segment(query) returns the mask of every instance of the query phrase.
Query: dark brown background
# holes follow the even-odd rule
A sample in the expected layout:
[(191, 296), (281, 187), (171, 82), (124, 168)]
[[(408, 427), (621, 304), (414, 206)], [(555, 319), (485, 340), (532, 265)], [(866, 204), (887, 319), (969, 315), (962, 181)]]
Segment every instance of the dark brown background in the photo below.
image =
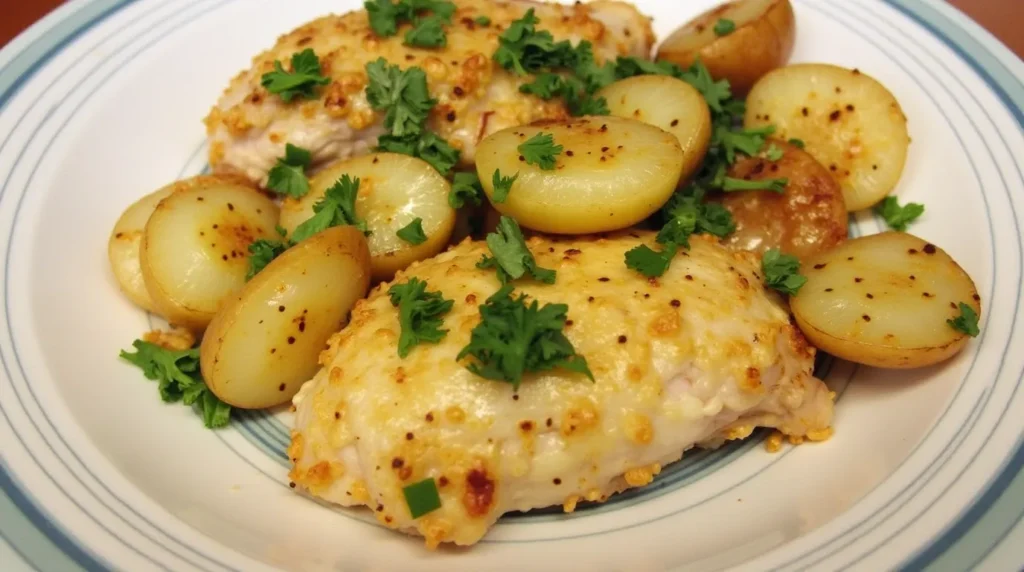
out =
[[(1024, 25), (1024, 0), (948, 0), (954, 5), (973, 18), (1006, 44), (1020, 57), (1024, 57), (1024, 33), (1021, 29)], [(59, 0), (0, 0), (0, 45), (4, 45), (20, 31), (63, 2)]]

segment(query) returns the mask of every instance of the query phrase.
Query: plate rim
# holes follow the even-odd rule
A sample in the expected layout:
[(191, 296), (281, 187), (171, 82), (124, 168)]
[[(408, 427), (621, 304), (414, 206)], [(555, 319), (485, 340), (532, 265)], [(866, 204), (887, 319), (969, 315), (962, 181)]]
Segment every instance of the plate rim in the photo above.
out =
[[(954, 7), (945, 3), (934, 5), (922, 0), (884, 0), (884, 2), (920, 25), (932, 36), (953, 50), (961, 60), (973, 69), (1017, 121), (1018, 130), (1024, 130), (1024, 64), (998, 39)], [(74, 44), (77, 39), (99, 24), (133, 4), (139, 0), (70, 0), (32, 25), (0, 50), (0, 111), (47, 62)], [(1024, 469), (1024, 434), (1019, 434), (1009, 456), (999, 471), (978, 489), (965, 510), (925, 546), (919, 547), (915, 556), (903, 565), (906, 569), (923, 569), (943, 556), (972, 529), (989, 515), (993, 507)], [(43, 534), (58, 549), (86, 570), (105, 570), (107, 565), (92, 555), (87, 546), (81, 546), (35, 503), (28, 486), (17, 482), (9, 470), (4, 455), (0, 452), (0, 495), (20, 512), (22, 516)], [(8, 521), (8, 511), (0, 512), (0, 544), (5, 543), (24, 558), (17, 545), (4, 535), (4, 521)]]

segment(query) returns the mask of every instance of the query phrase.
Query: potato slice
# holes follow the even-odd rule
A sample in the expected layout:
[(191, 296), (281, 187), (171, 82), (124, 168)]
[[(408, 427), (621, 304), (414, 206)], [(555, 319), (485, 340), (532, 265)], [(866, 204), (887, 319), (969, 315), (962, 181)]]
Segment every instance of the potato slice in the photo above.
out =
[(330, 228), (292, 247), (268, 265), (235, 296), (228, 301), (210, 324), (200, 348), (200, 366), (207, 385), (223, 401), (237, 407), (252, 409), (271, 407), (289, 401), (299, 389), (318, 369), (318, 357), (331, 335), (341, 329), (355, 303), (366, 295), (370, 279), (370, 254), (365, 236), (352, 225)]
[(720, 202), (731, 213), (736, 224), (736, 231), (723, 240), (725, 244), (735, 249), (762, 253), (769, 249), (780, 248), (783, 252), (804, 259), (832, 248), (848, 237), (848, 217), (841, 188), (826, 169), (811, 156), (797, 147), (780, 141), (769, 140), (767, 148), (775, 147), (782, 152), (782, 157), (774, 162), (762, 157), (742, 157), (727, 172), (730, 177), (755, 181), (782, 178), (788, 179), (784, 194), (767, 191), (741, 191), (715, 194), (708, 199)]
[(919, 238), (905, 233), (888, 232), (850, 240), (830, 251), (819, 254), (805, 261), (801, 271), (808, 279), (797, 295), (790, 297), (791, 309), (800, 328), (813, 345), (837, 357), (872, 366), (891, 368), (911, 368), (931, 365), (950, 358), (962, 349), (969, 337), (946, 323), (960, 314), (959, 304), (964, 302), (980, 315), (980, 298), (973, 282), (964, 270), (941, 249)]
[(280, 238), (275, 231), (279, 210), (274, 202), (253, 188), (225, 180), (176, 192), (160, 201), (146, 225), (140, 248), (140, 260), (146, 287), (158, 313), (174, 324), (198, 331), (206, 327), (223, 302), (244, 285), (248, 267), (248, 246), (256, 240)]
[(775, 70), (761, 79), (748, 96), (745, 127), (757, 127), (771, 124), (776, 126), (775, 136), (782, 139), (796, 138), (804, 141), (807, 151), (831, 172), (843, 189), (847, 210), (854, 211), (868, 208), (881, 200), (894, 189), (902, 173), (910, 141), (906, 118), (898, 102), (888, 90), (874, 79), (858, 71), (825, 64), (798, 64)]
[(684, 154), (681, 179), (687, 179), (697, 170), (708, 148), (712, 132), (711, 115), (705, 99), (696, 89), (684, 81), (668, 76), (647, 75), (629, 78), (616, 82), (602, 89), (597, 95), (606, 98), (611, 115), (638, 120), (657, 127), (674, 135), (679, 142)]
[[(447, 202), (450, 185), (431, 165), (417, 158), (393, 153), (377, 153), (340, 161), (325, 168), (310, 181), (310, 192), (300, 200), (286, 199), (282, 206), (281, 225), (290, 233), (313, 215), (313, 206), (322, 199), (326, 191), (344, 174), (360, 180), (356, 203), (356, 215), (366, 222), (371, 233), (368, 237), (374, 280), (389, 280), (397, 271), (406, 267), (413, 262), (434, 256), (446, 247), (455, 227), (456, 213)], [(417, 218), (422, 218), (422, 228), (428, 240), (418, 245), (413, 245), (397, 237), (396, 233)]]
[(140, 262), (140, 246), (146, 224), (159, 202), (174, 192), (236, 182), (242, 180), (229, 176), (213, 176), (201, 175), (169, 184), (138, 200), (126, 209), (115, 224), (108, 243), (108, 257), (115, 277), (123, 293), (135, 304), (146, 311), (155, 312), (156, 308), (146, 288)]
[[(516, 218), (521, 225), (538, 231), (559, 234), (585, 234), (626, 228), (644, 219), (663, 205), (674, 191), (682, 173), (684, 152), (675, 136), (655, 127), (635, 120), (608, 116), (545, 122), (502, 130), (484, 139), (478, 146), (476, 158), (477, 170), (485, 191), (495, 208), (503, 214)], [(564, 147), (553, 170), (545, 170), (523, 161), (518, 146), (539, 133), (552, 134), (555, 144)], [(504, 202), (495, 202), (493, 179), (496, 169), (505, 177), (519, 174)]]
[[(792, 50), (795, 39), (795, 19), (790, 0), (740, 0), (726, 3), (705, 12), (671, 34), (660, 46), (657, 53), (657, 59), (664, 59), (688, 68), (699, 57), (714, 78), (729, 80), (733, 93), (740, 96), (747, 93), (760, 77), (786, 63)], [(735, 30), (720, 37), (714, 30), (718, 20), (729, 20), (735, 24)]]

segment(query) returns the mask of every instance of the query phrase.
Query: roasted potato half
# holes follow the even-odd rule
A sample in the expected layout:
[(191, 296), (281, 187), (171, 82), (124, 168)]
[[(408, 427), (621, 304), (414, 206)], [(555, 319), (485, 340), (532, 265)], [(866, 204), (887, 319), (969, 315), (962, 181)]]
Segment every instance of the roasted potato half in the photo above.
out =
[(710, 111), (704, 98), (696, 89), (684, 81), (668, 76), (647, 75), (633, 77), (618, 81), (602, 89), (597, 95), (606, 99), (611, 115), (619, 117), (634, 119), (657, 127), (674, 135), (679, 142), (684, 154), (681, 178), (686, 180), (697, 170), (708, 148), (712, 130)]
[(829, 251), (817, 254), (804, 262), (801, 271), (808, 280), (795, 296), (790, 297), (791, 309), (800, 328), (813, 345), (839, 358), (868, 365), (889, 368), (913, 368), (931, 365), (950, 358), (963, 348), (969, 337), (946, 322), (961, 315), (959, 305), (964, 302), (980, 316), (980, 298), (974, 283), (964, 270), (940, 248), (912, 235), (895, 231), (850, 240)]
[(856, 211), (870, 207), (881, 200), (894, 189), (902, 174), (910, 141), (906, 118), (897, 100), (882, 84), (862, 72), (826, 64), (797, 64), (773, 71), (760, 80), (748, 96), (745, 127), (776, 126), (775, 136), (782, 139), (796, 138), (804, 141), (806, 150), (831, 172), (843, 189), (847, 210)]
[[(688, 68), (699, 57), (714, 78), (729, 80), (733, 93), (742, 96), (765, 74), (785, 64), (790, 56), (795, 40), (795, 17), (789, 0), (737, 0), (720, 5), (702, 14), (671, 34), (659, 47), (657, 57)], [(735, 27), (731, 32), (721, 35), (716, 32), (716, 25), (720, 21), (732, 22)]]
[(365, 296), (370, 280), (370, 253), (365, 236), (353, 226), (341, 226), (328, 229), (294, 246), (273, 261), (238, 293), (227, 302), (210, 324), (200, 348), (200, 366), (207, 385), (223, 402), (246, 409), (266, 408), (287, 402), (318, 369), (318, 357), (329, 337), (343, 326), (349, 313), (357, 301)]
[[(286, 199), (282, 206), (281, 225), (290, 234), (301, 224), (314, 215), (313, 206), (322, 199), (326, 191), (344, 174), (360, 179), (355, 208), (357, 217), (366, 221), (370, 233), (368, 237), (374, 280), (389, 280), (399, 270), (416, 261), (434, 256), (446, 247), (455, 227), (456, 213), (448, 204), (449, 183), (429, 163), (406, 155), (390, 153), (377, 153), (345, 160), (329, 165), (310, 180), (310, 193), (301, 199)], [(417, 218), (421, 219), (426, 241), (417, 245), (402, 240), (395, 234)]]
[(145, 284), (157, 312), (173, 324), (197, 331), (204, 329), (225, 300), (244, 285), (248, 267), (248, 246), (256, 240), (279, 238), (275, 231), (279, 210), (275, 203), (257, 190), (233, 181), (210, 178), (208, 183), (172, 193), (157, 204), (145, 227), (140, 246), (140, 262)]
[[(558, 234), (585, 234), (626, 228), (644, 219), (663, 205), (674, 191), (682, 173), (684, 153), (676, 137), (658, 128), (635, 120), (609, 116), (545, 122), (502, 130), (484, 139), (478, 146), (476, 160), (478, 174), (490, 201), (501, 214), (512, 216), (523, 226), (537, 231)], [(546, 170), (524, 161), (518, 146), (539, 134), (549, 134), (562, 150), (556, 157), (554, 168)], [(503, 203), (495, 200), (493, 178), (497, 170), (504, 177), (518, 176)]]
[(760, 253), (775, 248), (804, 259), (828, 250), (845, 240), (848, 235), (848, 217), (841, 188), (826, 169), (807, 153), (794, 145), (770, 140), (766, 148), (774, 147), (783, 154), (778, 160), (772, 161), (762, 156), (741, 158), (729, 169), (728, 176), (740, 179), (755, 181), (783, 178), (787, 180), (784, 194), (768, 191), (740, 191), (725, 193), (717, 193), (709, 198), (722, 204), (733, 216), (737, 231), (722, 240), (732, 248)]

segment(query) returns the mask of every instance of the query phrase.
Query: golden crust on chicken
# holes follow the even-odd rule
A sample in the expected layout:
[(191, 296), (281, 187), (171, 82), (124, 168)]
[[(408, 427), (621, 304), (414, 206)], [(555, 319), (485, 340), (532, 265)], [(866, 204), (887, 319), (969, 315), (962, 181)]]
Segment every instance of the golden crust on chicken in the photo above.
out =
[[(693, 237), (660, 279), (648, 279), (625, 267), (623, 253), (641, 244), (654, 245), (654, 234), (637, 232), (595, 239), (531, 238), (528, 244), (540, 266), (558, 270), (556, 286), (523, 279), (515, 283), (516, 291), (542, 303), (568, 304), (567, 337), (592, 370), (595, 379), (560, 369), (526, 376), (520, 387), (475, 376), (456, 358), (480, 319), (479, 306), (500, 287), (495, 271), (476, 268), (487, 245), (469, 240), (434, 258), (414, 265), (397, 276), (396, 284), (417, 277), (455, 303), (443, 324), (450, 332), (437, 344), (418, 344), (404, 360), (398, 356), (399, 318), (383, 284), (355, 307), (350, 324), (332, 339), (321, 357), (322, 369), (296, 397), (296, 419), (289, 452), (293, 465), (290, 477), (299, 489), (343, 506), (367, 505), (386, 527), (424, 536), (430, 548), (446, 541), (466, 545), (479, 541), (504, 512), (559, 505), (571, 511), (578, 501), (603, 501), (616, 492), (650, 483), (662, 467), (679, 459), (685, 450), (749, 436), (756, 426), (772, 427), (789, 436), (819, 440), (831, 434), (833, 394), (812, 374), (814, 351), (791, 322), (784, 300), (764, 287), (755, 255), (730, 252), (711, 237)], [(433, 477), (441, 496), (441, 508), (414, 520), (403, 496), (403, 487)]]
[[(382, 57), (403, 69), (416, 66), (425, 71), (431, 96), (439, 101), (430, 114), (428, 127), (462, 151), (463, 162), (471, 164), (476, 144), (491, 132), (541, 119), (556, 119), (568, 116), (561, 100), (546, 101), (519, 92), (518, 87), (530, 79), (508, 73), (492, 60), (501, 33), (531, 7), (540, 21), (536, 27), (550, 32), (556, 40), (591, 41), (598, 62), (629, 54), (648, 58), (654, 39), (649, 20), (628, 3), (598, 2), (571, 6), (527, 1), (459, 0), (450, 26), (446, 26), (447, 46), (433, 50), (403, 45), (406, 23), (395, 36), (381, 38), (371, 30), (366, 10), (322, 17), (280, 37), (274, 47), (254, 58), (252, 67), (236, 76), (205, 120), (210, 141), (210, 164), (216, 172), (238, 172), (260, 183), (290, 143), (312, 151), (314, 163), (319, 164), (368, 152), (383, 132), (383, 113), (375, 112), (367, 101), (365, 65)], [(261, 76), (273, 70), (275, 60), (287, 64), (293, 54), (310, 48), (318, 55), (323, 74), (331, 80), (312, 101), (299, 98), (288, 104), (261, 87)], [(491, 23), (483, 27), (474, 20), (484, 15)]]

